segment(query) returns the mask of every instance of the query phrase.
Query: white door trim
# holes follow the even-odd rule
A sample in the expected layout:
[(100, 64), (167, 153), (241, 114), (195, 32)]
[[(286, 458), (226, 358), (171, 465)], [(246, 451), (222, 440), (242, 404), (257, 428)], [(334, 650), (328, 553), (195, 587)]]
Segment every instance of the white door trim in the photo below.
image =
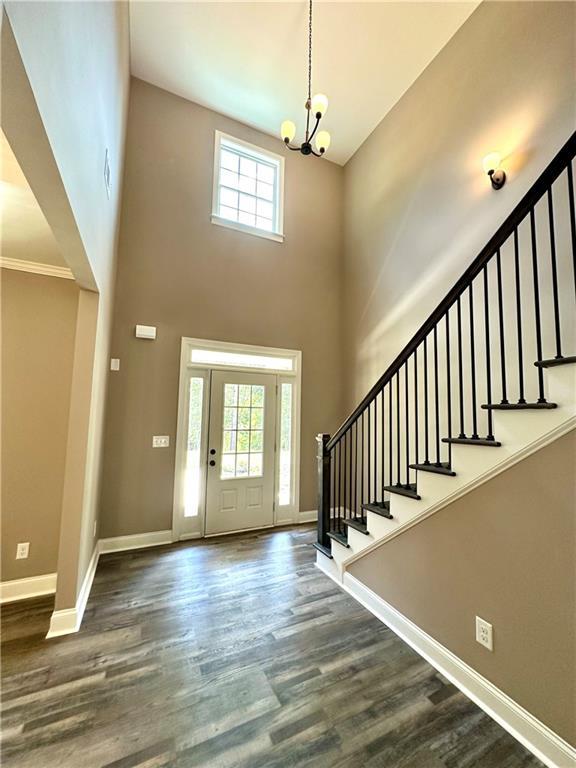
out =
[[(176, 541), (205, 535), (206, 496), (206, 442), (208, 431), (208, 407), (210, 374), (212, 370), (225, 370), (239, 372), (258, 372), (276, 375), (278, 387), (285, 381), (293, 384), (292, 415), (291, 500), (289, 505), (280, 506), (278, 502), (278, 459), (275, 476), (274, 526), (299, 523), (301, 404), (301, 386), (302, 352), (297, 350), (182, 337), (181, 345), (177, 427), (175, 454), (175, 475), (173, 505), (172, 540)], [(205, 378), (205, 391), (203, 421), (203, 433), (202, 490), (199, 508), (198, 532), (184, 533), (181, 525), (184, 494), (183, 481), (186, 463), (185, 443), (187, 432), (188, 408), (188, 381), (191, 372)], [(273, 357), (291, 362), (291, 370), (285, 370), (286, 362), (277, 368), (220, 364), (212, 361), (208, 366), (205, 362), (191, 362), (192, 350)], [(281, 399), (277, 396), (277, 438), (279, 433)]]

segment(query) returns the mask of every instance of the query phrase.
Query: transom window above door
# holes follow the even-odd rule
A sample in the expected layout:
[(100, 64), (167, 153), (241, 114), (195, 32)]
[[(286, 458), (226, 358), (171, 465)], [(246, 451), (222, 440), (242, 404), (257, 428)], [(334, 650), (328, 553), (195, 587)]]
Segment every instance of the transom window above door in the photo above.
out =
[(212, 222), (224, 226), (279, 241), (283, 241), (283, 181), (284, 159), (280, 156), (216, 131), (215, 147), (213, 201)]

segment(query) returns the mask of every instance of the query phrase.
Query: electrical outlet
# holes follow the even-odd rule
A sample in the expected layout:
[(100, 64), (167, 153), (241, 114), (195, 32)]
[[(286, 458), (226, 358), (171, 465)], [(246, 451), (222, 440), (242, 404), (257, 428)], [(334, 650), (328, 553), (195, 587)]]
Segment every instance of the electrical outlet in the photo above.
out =
[(493, 650), (493, 627), (490, 623), (477, 616), (476, 617), (476, 641), (491, 651)]
[(111, 358), (110, 363), (110, 370), (113, 371), (119, 371), (120, 369), (120, 359), (115, 358)]
[(153, 436), (153, 440), (152, 445), (153, 448), (164, 448), (169, 447), (169, 436)]
[(25, 542), (21, 543), (17, 543), (16, 559), (24, 559), (28, 558), (29, 554), (29, 542)]

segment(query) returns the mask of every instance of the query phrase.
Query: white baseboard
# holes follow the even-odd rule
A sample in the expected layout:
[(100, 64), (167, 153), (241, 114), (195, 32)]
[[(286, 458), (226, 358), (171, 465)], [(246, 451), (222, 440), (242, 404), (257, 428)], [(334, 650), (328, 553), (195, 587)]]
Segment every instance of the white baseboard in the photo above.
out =
[(173, 543), (172, 530), (161, 530), (152, 532), (100, 539), (99, 544), (99, 552), (102, 554), (112, 552), (118, 552), (139, 549)]
[(573, 768), (576, 764), (576, 749), (462, 660), (429, 635), (349, 573), (345, 573), (343, 583), (329, 568), (330, 561), (319, 552), (316, 564), (320, 569), (392, 630), (540, 760), (550, 768)]
[(98, 562), (99, 556), (99, 546), (97, 544), (94, 550), (77, 599), (76, 604), (73, 608), (57, 610), (54, 611), (51, 618), (50, 627), (46, 639), (77, 632), (80, 628), (86, 606), (92, 585)]
[(0, 603), (7, 603), (55, 593), (56, 587), (57, 573), (51, 573), (42, 575), (0, 582)]
[(316, 522), (318, 518), (318, 510), (310, 510), (308, 511), (300, 511), (298, 514), (298, 523), (301, 524), (305, 523)]

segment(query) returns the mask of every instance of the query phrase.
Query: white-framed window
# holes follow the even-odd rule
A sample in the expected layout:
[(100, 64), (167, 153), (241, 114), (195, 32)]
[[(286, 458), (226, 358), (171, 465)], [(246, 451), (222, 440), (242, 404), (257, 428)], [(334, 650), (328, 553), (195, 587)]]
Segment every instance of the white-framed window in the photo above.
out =
[(213, 223), (282, 242), (283, 238), (283, 189), (284, 161), (283, 157), (218, 131), (215, 131), (215, 144), (212, 219)]

